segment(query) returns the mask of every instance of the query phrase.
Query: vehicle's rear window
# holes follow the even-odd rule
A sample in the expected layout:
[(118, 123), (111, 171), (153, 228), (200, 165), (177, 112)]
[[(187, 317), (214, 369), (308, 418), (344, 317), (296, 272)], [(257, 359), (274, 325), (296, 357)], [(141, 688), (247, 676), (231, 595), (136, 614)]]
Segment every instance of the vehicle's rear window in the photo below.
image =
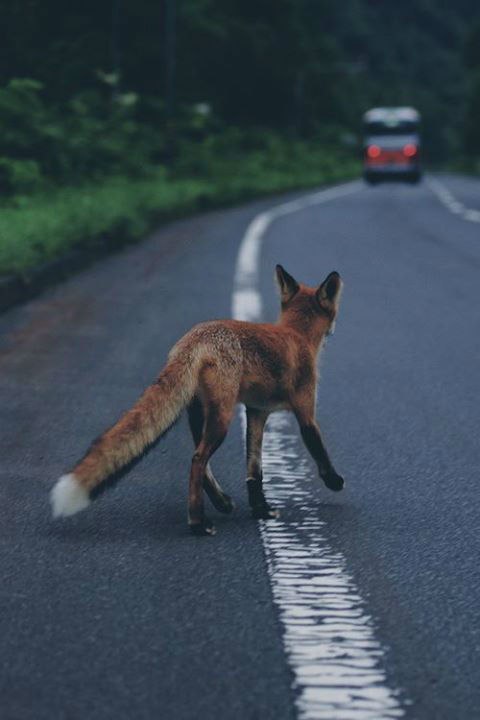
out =
[(365, 139), (365, 145), (375, 144), (385, 149), (401, 148), (405, 145), (411, 143), (418, 144), (418, 137), (416, 134), (388, 135), (383, 134), (379, 135), (378, 134), (372, 135), (369, 134)]
[(377, 122), (370, 122), (365, 124), (365, 131), (367, 135), (383, 135), (381, 136), (390, 135), (404, 135), (414, 133), (417, 131), (417, 122), (406, 120), (391, 120), (393, 121)]

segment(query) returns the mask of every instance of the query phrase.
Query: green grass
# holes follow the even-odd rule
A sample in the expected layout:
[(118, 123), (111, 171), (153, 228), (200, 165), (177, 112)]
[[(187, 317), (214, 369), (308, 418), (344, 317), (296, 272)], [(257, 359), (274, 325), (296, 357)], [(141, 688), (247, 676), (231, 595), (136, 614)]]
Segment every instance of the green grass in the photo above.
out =
[(441, 170), (445, 170), (472, 176), (475, 177), (480, 177), (480, 158), (472, 158), (468, 159), (464, 157), (460, 157), (453, 162), (449, 162), (446, 166), (442, 166)]
[(358, 175), (357, 163), (317, 148), (315, 153), (305, 148), (293, 157), (286, 154), (273, 160), (266, 152), (250, 153), (243, 157), (212, 162), (200, 178), (180, 177), (168, 178), (163, 170), (152, 171), (148, 179), (137, 180), (115, 177), (87, 187), (67, 188), (19, 198), (13, 202), (0, 208), (0, 275), (17, 274), (28, 277), (29, 270), (44, 262), (60, 256), (71, 249), (86, 245), (93, 246), (101, 238), (107, 237), (113, 247), (141, 238), (163, 219), (181, 216), (199, 209), (230, 204), (260, 195), (331, 183)]

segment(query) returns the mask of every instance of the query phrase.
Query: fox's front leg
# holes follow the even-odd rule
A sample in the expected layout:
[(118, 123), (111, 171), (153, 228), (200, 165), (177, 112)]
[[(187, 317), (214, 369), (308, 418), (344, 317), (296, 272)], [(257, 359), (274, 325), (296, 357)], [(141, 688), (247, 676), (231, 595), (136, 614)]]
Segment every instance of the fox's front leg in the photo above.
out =
[(267, 519), (279, 517), (279, 513), (267, 503), (263, 490), (262, 456), (262, 448), (263, 434), (266, 421), (268, 417), (268, 413), (248, 407), (246, 408), (247, 422), (247, 486), (249, 502), (252, 512), (253, 517), (257, 519)]
[(314, 416), (314, 403), (310, 400), (301, 406), (293, 409), (300, 427), (302, 438), (306, 447), (317, 465), (319, 473), (327, 487), (333, 491), (339, 491), (343, 489), (344, 485), (344, 480), (335, 470), (322, 440), (320, 430)]

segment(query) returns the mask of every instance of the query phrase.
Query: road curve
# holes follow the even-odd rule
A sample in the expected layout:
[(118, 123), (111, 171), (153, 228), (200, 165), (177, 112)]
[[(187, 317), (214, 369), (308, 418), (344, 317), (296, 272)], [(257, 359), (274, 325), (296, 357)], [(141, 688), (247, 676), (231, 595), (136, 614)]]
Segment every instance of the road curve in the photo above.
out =
[[(190, 537), (185, 524), (186, 488), (192, 445), (184, 420), (117, 486), (83, 514), (54, 523), (49, 517), (48, 492), (54, 480), (82, 454), (89, 442), (129, 406), (162, 365), (171, 344), (196, 321), (230, 315), (238, 250), (248, 226), (259, 214), (305, 194), (300, 194), (170, 224), (141, 245), (100, 263), (34, 301), (0, 317), (1, 507), (0, 704), (2, 720), (171, 718), (293, 719), (299, 712), (299, 688), (285, 644), (285, 626), (271, 587), (259, 526), (249, 517), (244, 486), (244, 453), (239, 419), (215, 458), (215, 470), (238, 505), (233, 517), (216, 517), (217, 537), (203, 540)], [(415, 720), (471, 720), (479, 715), (480, 697), (478, 594), (480, 578), (478, 410), (480, 225), (452, 212), (426, 182), (416, 187), (386, 183), (277, 217), (265, 230), (258, 269), (263, 318), (274, 319), (278, 310), (272, 270), (278, 261), (299, 279), (314, 285), (335, 268), (345, 280), (345, 293), (335, 336), (329, 341), (322, 364), (318, 414), (332, 457), (349, 484), (342, 496), (333, 496), (319, 483), (297, 440), (291, 440), (301, 460), (310, 503), (322, 524), (322, 539), (343, 559), (382, 654), (381, 665), (386, 685), (396, 691), (403, 718)], [(465, 208), (480, 210), (480, 182), (447, 174), (438, 179)], [(285, 519), (294, 525), (302, 509), (284, 498)]]

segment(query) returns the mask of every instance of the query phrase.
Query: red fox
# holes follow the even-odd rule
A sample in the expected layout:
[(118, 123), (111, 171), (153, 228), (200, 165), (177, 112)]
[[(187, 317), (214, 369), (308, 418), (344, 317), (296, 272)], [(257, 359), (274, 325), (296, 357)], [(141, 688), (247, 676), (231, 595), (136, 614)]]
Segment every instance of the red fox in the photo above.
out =
[(281, 312), (277, 324), (257, 323), (229, 320), (204, 322), (193, 327), (171, 350), (167, 363), (155, 382), (149, 386), (137, 402), (117, 423), (98, 438), (71, 472), (58, 480), (50, 495), (54, 517), (72, 515), (90, 505), (90, 492), (142, 454), (144, 450), (162, 436), (186, 407), (195, 447), (190, 474), (188, 500), (188, 520), (191, 531), (197, 535), (214, 535), (216, 530), (204, 511), (203, 489), (218, 512), (229, 513), (233, 510), (233, 501), (222, 489), (211, 471), (209, 460), (224, 440), (237, 402), (246, 405), (247, 429), (247, 486), (249, 503), (254, 517), (266, 519), (278, 517), (277, 511), (269, 505), (263, 493), (261, 452), (264, 427), (269, 414), (277, 410), (292, 410), (299, 424), (302, 438), (318, 467), (319, 473), (327, 487), (334, 491), (342, 491), (344, 480), (335, 470), (325, 449), (315, 417), (316, 387), (316, 358), (326, 336), (333, 332), (343, 284), (338, 272), (332, 272), (318, 288), (311, 288), (299, 283), (278, 264), (276, 272), (281, 298)]

